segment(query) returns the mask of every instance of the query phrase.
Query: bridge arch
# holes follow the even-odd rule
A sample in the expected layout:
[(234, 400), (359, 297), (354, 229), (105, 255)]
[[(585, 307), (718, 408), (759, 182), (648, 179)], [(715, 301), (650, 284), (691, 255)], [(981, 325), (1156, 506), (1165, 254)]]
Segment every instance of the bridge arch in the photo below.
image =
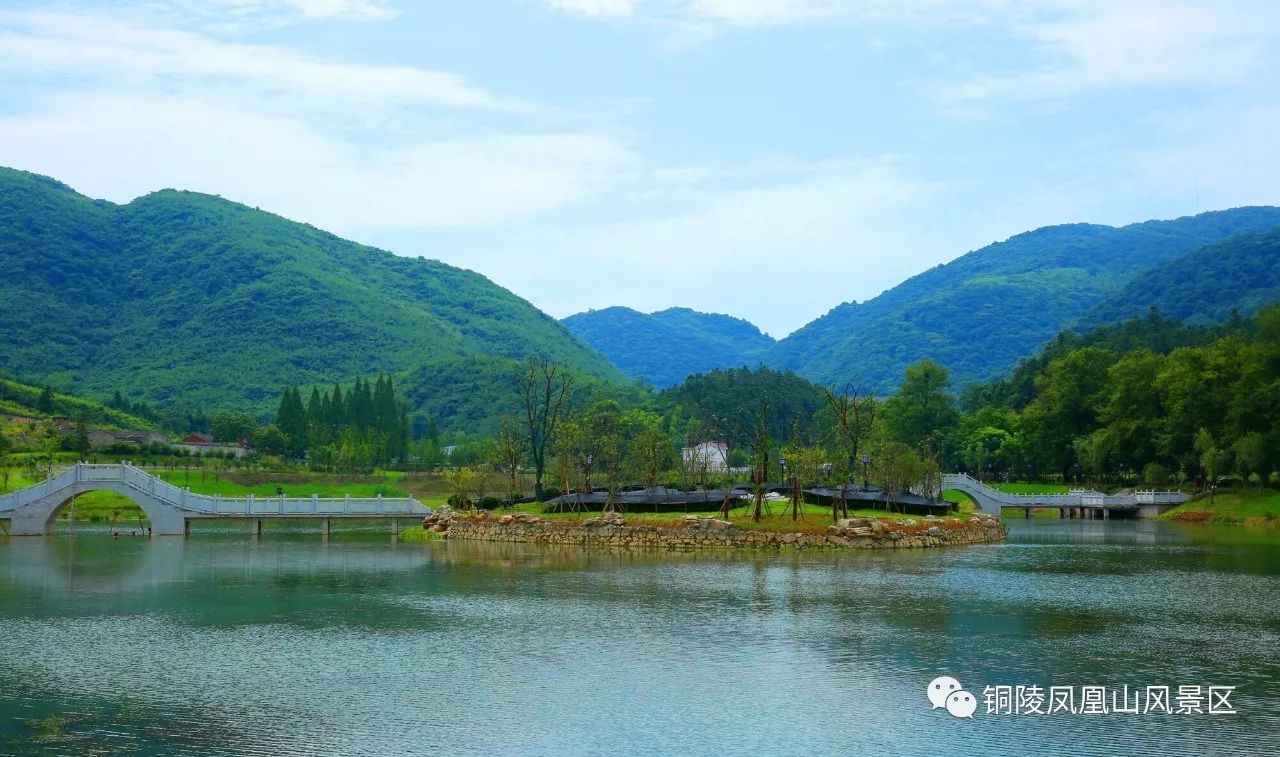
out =
[[(149, 508), (153, 506), (153, 502), (147, 502), (145, 497), (141, 496), (135, 491), (129, 491), (129, 487), (122, 487), (122, 490), (112, 486), (103, 485), (80, 487), (62, 497), (49, 513), (47, 522), (44, 527), (44, 533), (53, 533), (57, 519), (73, 507), (73, 503), (85, 496), (97, 492), (108, 492), (129, 502), (138, 509), (147, 521), (141, 527), (145, 529), (154, 519), (152, 512)], [(122, 527), (126, 527), (130, 521), (122, 521)], [(133, 528), (139, 527), (134, 519)], [(127, 511), (132, 514), (132, 510)]]
[(126, 483), (121, 476), (113, 477), (88, 475), (81, 471), (81, 465), (76, 467), (34, 486), (0, 499), (0, 518), (9, 518), (9, 530), (12, 535), (41, 535), (51, 533), (56, 516), (77, 497), (93, 491), (108, 491), (128, 498), (140, 508), (150, 522), (153, 534), (185, 534), (187, 513), (147, 491)]

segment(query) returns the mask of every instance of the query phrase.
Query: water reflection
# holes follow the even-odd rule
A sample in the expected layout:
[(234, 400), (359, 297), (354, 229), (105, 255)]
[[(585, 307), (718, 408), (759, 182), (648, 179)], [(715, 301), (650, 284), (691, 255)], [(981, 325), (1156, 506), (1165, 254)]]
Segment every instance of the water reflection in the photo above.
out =
[[(0, 753), (32, 747), (48, 715), (65, 718), (50, 744), (56, 753), (104, 752), (266, 754), (604, 752), (708, 754), (724, 752), (1014, 754), (1070, 743), (1076, 753), (1129, 751), (1136, 742), (1151, 751), (1265, 753), (1280, 723), (1271, 706), (1280, 694), (1280, 566), (1275, 561), (1275, 537), (1130, 523), (1075, 522), (1013, 524), (1010, 544), (911, 552), (620, 552), (464, 542), (392, 545), (383, 533), (320, 543), (315, 534), (278, 534), (255, 541), (237, 533), (134, 542), (91, 534), (0, 543), (0, 739)], [(942, 672), (969, 683), (1238, 684), (1241, 714), (1224, 723), (1192, 718), (979, 718), (962, 724), (928, 709), (921, 687)]]

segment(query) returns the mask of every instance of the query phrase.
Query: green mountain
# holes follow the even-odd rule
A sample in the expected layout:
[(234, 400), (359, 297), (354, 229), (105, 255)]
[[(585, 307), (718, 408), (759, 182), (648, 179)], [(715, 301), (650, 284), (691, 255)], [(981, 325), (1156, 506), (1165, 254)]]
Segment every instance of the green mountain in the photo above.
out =
[(957, 384), (997, 377), (1097, 306), (1121, 296), (1125, 286), (1139, 273), (1237, 235), (1259, 233), (1280, 228), (1280, 207), (1247, 207), (1164, 221), (1152, 221), (1121, 227), (1079, 224), (1041, 228), (980, 249), (916, 276), (864, 303), (844, 303), (779, 342), (765, 357), (766, 364), (795, 371), (821, 384), (852, 384), (884, 393), (895, 386), (907, 364), (930, 357), (949, 368)]
[[(429, 363), (409, 371), (399, 380), (398, 387), (414, 410), (415, 433), (421, 432), (433, 417), (441, 430), (464, 432), (470, 434), (495, 434), (503, 417), (519, 418), (523, 411), (515, 391), (515, 377), (525, 366), (519, 361), (499, 356), (477, 355), (454, 360)], [(576, 371), (570, 371), (574, 382), (573, 405), (588, 403), (596, 399), (612, 398), (628, 406), (641, 403), (646, 397), (645, 392), (633, 384), (603, 379)]]
[(764, 398), (766, 428), (771, 439), (812, 441), (817, 433), (815, 415), (826, 405), (822, 388), (791, 372), (776, 371), (763, 366), (752, 369), (744, 368), (721, 369), (691, 376), (679, 384), (662, 391), (657, 398), (657, 405), (672, 416), (681, 416), (696, 422), (696, 437), (703, 439), (717, 439), (727, 441), (731, 449), (747, 449), (753, 444), (757, 433), (756, 424)]
[(1162, 264), (1134, 278), (1112, 298), (1098, 305), (1084, 318), (1087, 323), (1093, 324), (1114, 322), (1155, 308), (1164, 315), (1193, 324), (1206, 324), (1224, 321), (1235, 311), (1248, 316), (1269, 303), (1280, 299), (1280, 230), (1267, 233), (1237, 236)]
[(625, 374), (636, 379), (642, 378), (659, 388), (675, 385), (691, 375), (716, 369), (754, 365), (775, 342), (748, 321), (725, 315), (704, 313), (686, 308), (672, 308), (647, 315), (622, 306), (571, 315), (562, 321), (569, 330), (604, 355)]
[(0, 376), (0, 416), (13, 416), (29, 418), (41, 418), (64, 417), (76, 423), (83, 422), (91, 428), (145, 430), (156, 428), (152, 421), (123, 410), (65, 393), (50, 391), (46, 394), (46, 389), (17, 380)]
[(80, 394), (109, 397), (118, 388), (128, 399), (162, 407), (188, 403), (206, 408), (273, 409), (283, 385), (323, 384), (381, 372), (400, 374), (429, 363), (439, 364), (477, 355), (550, 357), (585, 375), (621, 381), (624, 377), (597, 353), (535, 307), (476, 273), (422, 258), (407, 258), (347, 241), (324, 231), (213, 196), (166, 189), (121, 205), (92, 200), (49, 178), (0, 168), (0, 361), (12, 372)]

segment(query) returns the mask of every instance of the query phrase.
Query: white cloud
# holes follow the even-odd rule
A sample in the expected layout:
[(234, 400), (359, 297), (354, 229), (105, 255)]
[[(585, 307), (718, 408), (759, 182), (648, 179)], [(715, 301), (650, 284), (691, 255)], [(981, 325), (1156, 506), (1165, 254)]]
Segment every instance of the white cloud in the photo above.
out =
[[(544, 0), (551, 8), (600, 17), (624, 16), (679, 31), (687, 39), (711, 39), (708, 28), (756, 28), (824, 25), (832, 23), (896, 25), (905, 29), (984, 27), (1003, 36), (1010, 45), (1028, 46), (1031, 55), (1017, 55), (1016, 71), (983, 73), (939, 86), (940, 98), (949, 102), (1002, 98), (1027, 99), (1068, 96), (1096, 88), (1196, 84), (1228, 85), (1238, 83), (1276, 61), (1275, 46), (1280, 37), (1280, 4), (1269, 0), (931, 0)], [(690, 26), (703, 29), (703, 35), (689, 35)]]
[(946, 88), (945, 99), (956, 101), (996, 98), (1032, 99), (1069, 96), (1091, 89), (1143, 86), (1201, 85), (1237, 85), (1245, 82), (1275, 58), (1274, 46), (1280, 37), (1280, 7), (1273, 4), (1168, 2), (1082, 3), (1044, 18), (1015, 24), (1013, 33), (1033, 43), (1047, 63), (1035, 68), (1005, 75), (983, 75)]
[[(706, 310), (748, 315), (761, 327), (780, 337), (855, 293), (875, 294), (929, 265), (943, 252), (946, 223), (926, 227), (917, 222), (920, 208), (947, 195), (949, 185), (911, 177), (891, 160), (854, 164), (797, 165), (789, 177), (780, 176), (778, 164), (763, 166), (759, 184), (718, 188), (718, 171), (666, 172), (666, 177), (679, 177), (679, 184), (646, 187), (646, 191), (677, 200), (677, 209), (664, 208), (652, 217), (573, 227), (536, 227), (502, 244), (478, 245), (465, 256), (468, 266), (498, 278), (558, 317), (582, 310), (622, 303), (645, 311), (680, 305)], [(533, 254), (513, 257), (513, 248)], [(699, 180), (712, 176), (711, 188)], [(554, 254), (556, 266), (544, 264)]]
[(135, 0), (117, 4), (125, 11), (153, 17), (159, 14), (209, 27), (230, 30), (248, 27), (275, 27), (305, 21), (348, 21), (371, 22), (388, 20), (399, 16), (399, 11), (391, 3), (378, 0)]
[[(563, 125), (555, 108), (497, 95), (453, 72), (319, 59), (284, 46), (231, 41), (203, 32), (92, 14), (0, 13), (0, 75), (46, 85), (47, 91), (0, 116), (0, 163), (52, 175), (91, 195), (123, 201), (164, 186), (215, 193), (350, 235), (395, 228), (437, 229), (507, 224), (580, 203), (634, 175), (638, 158), (612, 136)], [(370, 3), (299, 2), (308, 12), (322, 14), (358, 12)], [(252, 0), (219, 0), (252, 11), (270, 3)]]
[(63, 13), (0, 13), (0, 70), (31, 80), (39, 76), (70, 76), (82, 84), (90, 81), (117, 87), (126, 83), (135, 87), (192, 89), (222, 86), (236, 87), (239, 98), (251, 94), (275, 102), (282, 100), (330, 108), (356, 103), (367, 104), (422, 105), (524, 112), (537, 110), (532, 104), (496, 96), (455, 73), (402, 66), (383, 66), (321, 60), (284, 47), (224, 41), (201, 33)]
[(590, 17), (626, 17), (635, 12), (641, 0), (545, 0), (546, 4), (555, 10), (575, 15)]
[(52, 98), (33, 113), (0, 118), (0, 163), (54, 176), (92, 196), (122, 201), (164, 186), (215, 193), (348, 235), (367, 234), (369, 230), (401, 227), (422, 229), (494, 225), (522, 220), (586, 200), (633, 175), (635, 158), (625, 147), (600, 136), (575, 133), (483, 133), (451, 139), (422, 139), (382, 149), (362, 148), (322, 132), (297, 119), (261, 114), (198, 99), (103, 93)]
[(551, 9), (578, 15), (606, 18), (623, 17), (678, 24), (703, 23), (740, 27), (766, 27), (811, 25), (842, 19), (921, 21), (931, 23), (946, 19), (952, 21), (976, 21), (984, 11), (1018, 5), (1010, 0), (542, 0)]

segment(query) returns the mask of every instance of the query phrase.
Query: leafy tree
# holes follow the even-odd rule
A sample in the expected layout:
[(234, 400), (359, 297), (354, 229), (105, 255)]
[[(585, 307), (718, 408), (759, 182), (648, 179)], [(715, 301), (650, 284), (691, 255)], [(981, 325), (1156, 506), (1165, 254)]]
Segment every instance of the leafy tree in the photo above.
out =
[(1195, 440), (1195, 448), (1199, 456), (1200, 463), (1211, 485), (1215, 483), (1221, 475), (1229, 469), (1231, 462), (1229, 451), (1219, 447), (1209, 430), (1201, 428), (1197, 433)]
[(621, 422), (629, 434), (630, 438), (626, 446), (627, 457), (626, 468), (635, 479), (643, 481), (652, 489), (657, 484), (659, 475), (670, 467), (675, 456), (674, 446), (670, 437), (663, 428), (663, 418), (655, 413), (640, 409), (635, 409), (624, 414)]
[(918, 449), (937, 448), (939, 439), (954, 426), (958, 418), (955, 397), (949, 391), (950, 378), (947, 369), (932, 360), (924, 360), (907, 368), (905, 377), (897, 392), (884, 403), (883, 411), (886, 427), (892, 439)]
[(215, 440), (224, 443), (237, 443), (240, 439), (250, 439), (257, 426), (257, 420), (253, 415), (243, 412), (221, 412), (213, 415), (211, 419), (212, 432)]
[(1043, 469), (1060, 470), (1065, 480), (1076, 459), (1075, 440), (1095, 428), (1107, 384), (1109, 367), (1114, 360), (1114, 353), (1095, 347), (1089, 347), (1071, 352), (1051, 362), (1037, 385), (1038, 395), (1023, 413), (1022, 426), (1029, 453)]
[(252, 445), (254, 449), (269, 455), (284, 455), (290, 451), (291, 442), (288, 435), (277, 424), (270, 424), (252, 430)]
[(906, 444), (895, 441), (889, 441), (882, 445), (873, 459), (872, 474), (876, 483), (884, 493), (891, 510), (895, 500), (914, 486), (922, 482), (926, 475), (925, 465), (916, 451)]
[(1252, 475), (1257, 475), (1259, 479), (1259, 489), (1266, 484), (1270, 474), (1269, 450), (1263, 435), (1257, 432), (1250, 432), (1237, 439), (1232, 446), (1232, 455), (1235, 461), (1237, 470), (1241, 478), (1242, 483), (1247, 484)]
[(442, 480), (451, 492), (450, 502), (460, 509), (466, 510), (471, 508), (472, 497), (476, 497), (483, 487), (483, 475), (478, 471), (469, 467), (460, 467), (443, 471)]
[(35, 407), (38, 412), (43, 415), (50, 415), (54, 413), (55, 407), (55, 400), (53, 391), (51, 387), (45, 386), (40, 394)]

